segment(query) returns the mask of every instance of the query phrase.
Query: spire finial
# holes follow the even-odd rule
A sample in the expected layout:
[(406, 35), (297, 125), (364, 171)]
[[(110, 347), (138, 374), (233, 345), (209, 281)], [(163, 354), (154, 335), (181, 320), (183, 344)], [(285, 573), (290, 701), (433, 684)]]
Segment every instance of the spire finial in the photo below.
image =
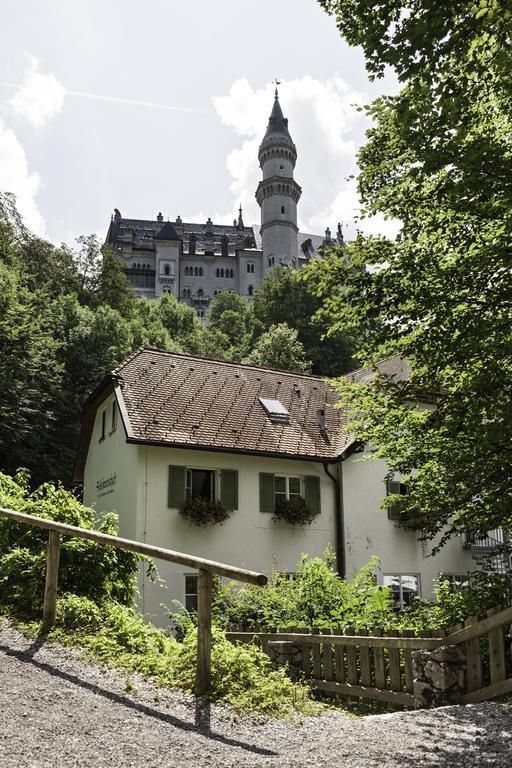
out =
[(239, 211), (239, 215), (237, 225), (238, 229), (244, 229), (244, 225), (242, 213), (242, 206), (240, 202)]
[(276, 86), (275, 91), (275, 98), (277, 101), (278, 97), (278, 87), (281, 83), (281, 80), (280, 82), (276, 76), (276, 78), (274, 82)]

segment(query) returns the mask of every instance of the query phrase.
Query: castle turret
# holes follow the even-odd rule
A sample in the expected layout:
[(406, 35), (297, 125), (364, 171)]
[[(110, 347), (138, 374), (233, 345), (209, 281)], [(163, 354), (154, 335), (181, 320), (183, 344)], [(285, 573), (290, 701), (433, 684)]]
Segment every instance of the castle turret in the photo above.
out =
[(266, 133), (259, 148), (259, 161), (263, 174), (263, 180), (259, 183), (256, 193), (256, 198), (261, 210), (261, 230), (264, 267), (266, 270), (279, 263), (292, 264), (297, 257), (298, 245), (297, 204), (301, 195), (301, 188), (292, 177), (297, 157), (296, 148), (288, 131), (288, 121), (283, 115), (276, 87), (275, 98)]

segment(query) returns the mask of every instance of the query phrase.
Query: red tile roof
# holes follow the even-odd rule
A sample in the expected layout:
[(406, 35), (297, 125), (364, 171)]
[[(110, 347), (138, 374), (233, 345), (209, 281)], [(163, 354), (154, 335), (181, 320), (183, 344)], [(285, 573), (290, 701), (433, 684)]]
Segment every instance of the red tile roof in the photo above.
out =
[[(339, 456), (353, 440), (343, 429), (343, 413), (335, 407), (338, 397), (325, 380), (320, 378), (144, 348), (139, 349), (111, 373), (119, 382), (129, 424), (129, 441), (250, 453), (331, 461)], [(280, 401), (290, 413), (289, 423), (272, 423), (258, 397), (272, 398)], [(320, 429), (318, 413), (325, 410), (325, 429)]]

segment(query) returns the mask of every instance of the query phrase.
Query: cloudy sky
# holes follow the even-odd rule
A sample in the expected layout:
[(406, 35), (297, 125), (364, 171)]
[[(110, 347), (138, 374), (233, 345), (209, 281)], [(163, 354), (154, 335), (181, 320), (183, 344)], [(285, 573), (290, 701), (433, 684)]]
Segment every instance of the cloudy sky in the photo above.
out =
[[(241, 202), (246, 223), (259, 223), (259, 209), (253, 196), (260, 176), (256, 152), (272, 108), (274, 78), (281, 79), (280, 100), (299, 154), (294, 176), (304, 189), (298, 212), (301, 230), (320, 233), (342, 221), (349, 232), (354, 231), (357, 200), (354, 183), (347, 178), (356, 171), (355, 154), (369, 124), (355, 106), (364, 104), (379, 93), (397, 90), (391, 77), (372, 85), (368, 80), (360, 50), (349, 48), (340, 38), (334, 23), (313, 0), (144, 0), (10, 0), (3, 4), (0, 32), (0, 189), (14, 192), (26, 223), (32, 230), (56, 243), (72, 243), (78, 235), (96, 232), (103, 238), (114, 206), (126, 217), (153, 218), (161, 210), (165, 218), (231, 222)], [(394, 232), (391, 222), (374, 221), (358, 225), (364, 230)]]

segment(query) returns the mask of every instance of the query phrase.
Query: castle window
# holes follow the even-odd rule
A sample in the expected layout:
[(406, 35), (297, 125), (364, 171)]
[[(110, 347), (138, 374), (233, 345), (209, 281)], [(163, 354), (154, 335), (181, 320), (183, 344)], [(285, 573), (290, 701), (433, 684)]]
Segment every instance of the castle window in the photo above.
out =
[(190, 298), (191, 294), (190, 288), (184, 288), (182, 294), (184, 298)]
[(203, 319), (205, 314), (204, 309), (198, 309), (197, 312), (197, 316), (202, 319), (202, 317)]
[(196, 266), (194, 269), (194, 276), (199, 276), (199, 268)]
[(281, 214), (284, 214), (285, 212), (285, 207), (283, 206), (281, 206)]
[(222, 269), (221, 268), (220, 273), (221, 278), (224, 278), (224, 269)]
[(199, 276), (203, 276), (203, 269), (201, 266), (199, 269)]
[(165, 265), (164, 272), (165, 275), (169, 275), (170, 273), (170, 269), (169, 265)]
[(255, 270), (255, 266), (253, 262), (248, 262), (247, 265), (247, 273), (249, 273), (254, 274)]
[(216, 277), (219, 278), (220, 276), (220, 271), (218, 267), (216, 270)]
[(204, 292), (203, 289), (199, 288), (197, 292), (197, 296), (201, 298), (204, 296)]
[(253, 285), (249, 285), (248, 288), (248, 294), (249, 296), (253, 296), (253, 289), (254, 289)]

